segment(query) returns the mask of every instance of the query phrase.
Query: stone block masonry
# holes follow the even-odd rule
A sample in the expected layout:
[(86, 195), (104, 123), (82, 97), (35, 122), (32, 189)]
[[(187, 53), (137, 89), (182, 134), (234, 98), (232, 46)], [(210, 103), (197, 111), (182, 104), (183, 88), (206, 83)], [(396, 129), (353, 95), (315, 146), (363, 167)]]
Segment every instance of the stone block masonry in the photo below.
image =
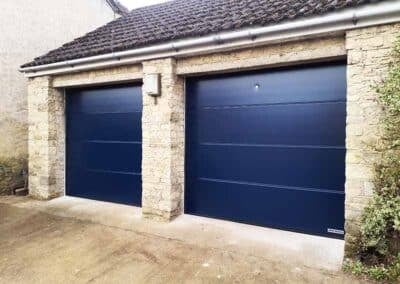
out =
[[(144, 92), (143, 95), (142, 134), (142, 212), (143, 216), (163, 220), (169, 220), (182, 213), (183, 209), (184, 179), (184, 101), (184, 82), (183, 78), (176, 75), (176, 60), (169, 58), (165, 59), (143, 62), (143, 75), (144, 79), (149, 74), (157, 73), (161, 75), (161, 97), (155, 99)], [(143, 80), (145, 85), (147, 80)]]
[(346, 253), (351, 253), (352, 244), (356, 241), (360, 226), (360, 217), (373, 192), (374, 163), (378, 154), (374, 150), (374, 146), (380, 138), (381, 128), (381, 109), (375, 87), (386, 77), (391, 57), (391, 53), (396, 39), (400, 34), (400, 24), (393, 24), (354, 30), (346, 32), (346, 47), (348, 56), (347, 77), (347, 99), (346, 154), (346, 183), (345, 188), (346, 198), (345, 205)]
[(301, 64), (304, 63), (334, 60), (338, 58), (346, 58), (346, 52), (344, 38), (336, 36), (327, 38), (326, 37), (304, 40), (280, 43), (227, 52), (222, 52), (205, 55), (179, 59), (177, 63), (177, 73), (180, 75), (211, 74), (209, 73), (233, 72), (258, 69)]
[(64, 98), (63, 90), (52, 88), (51, 84), (52, 78), (47, 76), (34, 78), (29, 81), (28, 96), (28, 107), (29, 135), (28, 139), (29, 157), (29, 191), (31, 196), (40, 199), (50, 199), (64, 194), (65, 153)]

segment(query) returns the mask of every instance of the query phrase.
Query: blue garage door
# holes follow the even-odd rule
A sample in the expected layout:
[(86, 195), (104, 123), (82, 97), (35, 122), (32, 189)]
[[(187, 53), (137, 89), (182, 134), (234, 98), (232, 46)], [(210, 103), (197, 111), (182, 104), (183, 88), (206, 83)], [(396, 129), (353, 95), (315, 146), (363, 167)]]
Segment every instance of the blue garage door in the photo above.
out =
[(141, 128), (142, 98), (140, 85), (122, 85), (120, 86), (101, 87), (88, 89), (73, 89), (67, 91), (67, 180), (67, 195), (112, 202), (141, 206), (141, 152), (142, 133)]
[(346, 100), (346, 64), (336, 63), (247, 73), (187, 79), (186, 153), (186, 178), (185, 211), (191, 214), (206, 216), (265, 226), (341, 238), (344, 230), (345, 138)]

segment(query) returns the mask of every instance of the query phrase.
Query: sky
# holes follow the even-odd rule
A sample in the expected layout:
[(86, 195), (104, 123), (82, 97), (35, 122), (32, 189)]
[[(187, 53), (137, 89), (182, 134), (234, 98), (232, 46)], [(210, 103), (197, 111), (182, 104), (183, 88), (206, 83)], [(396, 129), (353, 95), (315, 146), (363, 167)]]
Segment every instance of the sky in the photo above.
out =
[(159, 3), (168, 1), (166, 0), (119, 0), (120, 2), (131, 10), (131, 9), (140, 7), (150, 5)]

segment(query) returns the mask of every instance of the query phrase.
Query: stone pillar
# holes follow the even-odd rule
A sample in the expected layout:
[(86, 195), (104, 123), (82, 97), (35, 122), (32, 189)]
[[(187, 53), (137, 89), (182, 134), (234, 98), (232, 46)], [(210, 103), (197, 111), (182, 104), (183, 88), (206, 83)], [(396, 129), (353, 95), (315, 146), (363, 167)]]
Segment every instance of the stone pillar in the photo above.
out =
[(347, 80), (347, 111), (346, 144), (347, 151), (346, 158), (346, 182), (345, 186), (346, 198), (345, 204), (346, 254), (351, 256), (352, 250), (352, 245), (356, 240), (360, 226), (360, 217), (373, 192), (374, 164), (377, 154), (374, 150), (374, 146), (379, 138), (381, 130), (380, 126), (381, 110), (374, 87), (382, 81), (387, 73), (392, 51), (396, 37), (400, 35), (400, 24), (394, 24), (353, 30), (346, 33), (346, 47), (348, 55)]
[[(143, 216), (146, 217), (167, 221), (182, 213), (183, 207), (184, 177), (184, 80), (176, 75), (175, 71), (176, 67), (176, 63), (174, 59), (168, 58), (157, 60), (143, 62), (143, 72), (144, 84), (146, 84), (146, 76), (149, 74), (159, 73), (161, 76), (161, 97), (156, 99), (143, 92), (143, 103), (142, 126), (143, 139), (142, 144), (142, 208)], [(146, 86), (142, 89), (146, 91)]]
[(32, 197), (40, 199), (50, 199), (64, 194), (64, 152), (65, 145), (64, 106), (64, 92), (51, 88), (51, 77), (38, 77), (29, 80), (28, 89), (28, 106), (29, 136), (28, 140), (29, 156), (29, 192)]

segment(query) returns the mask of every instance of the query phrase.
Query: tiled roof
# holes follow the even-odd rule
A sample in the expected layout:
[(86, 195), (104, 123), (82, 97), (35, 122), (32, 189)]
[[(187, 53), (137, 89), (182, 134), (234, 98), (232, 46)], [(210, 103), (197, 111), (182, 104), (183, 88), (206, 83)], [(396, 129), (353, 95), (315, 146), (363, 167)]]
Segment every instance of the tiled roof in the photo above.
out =
[(338, 10), (362, 5), (373, 2), (379, 2), (384, 0), (175, 0), (160, 4), (134, 9), (128, 14), (113, 21), (44, 55), (37, 58), (33, 61), (22, 66), (23, 67), (35, 66), (126, 50), (185, 38), (202, 36), (213, 33), (255, 26), (266, 26), (294, 19), (324, 14)]

